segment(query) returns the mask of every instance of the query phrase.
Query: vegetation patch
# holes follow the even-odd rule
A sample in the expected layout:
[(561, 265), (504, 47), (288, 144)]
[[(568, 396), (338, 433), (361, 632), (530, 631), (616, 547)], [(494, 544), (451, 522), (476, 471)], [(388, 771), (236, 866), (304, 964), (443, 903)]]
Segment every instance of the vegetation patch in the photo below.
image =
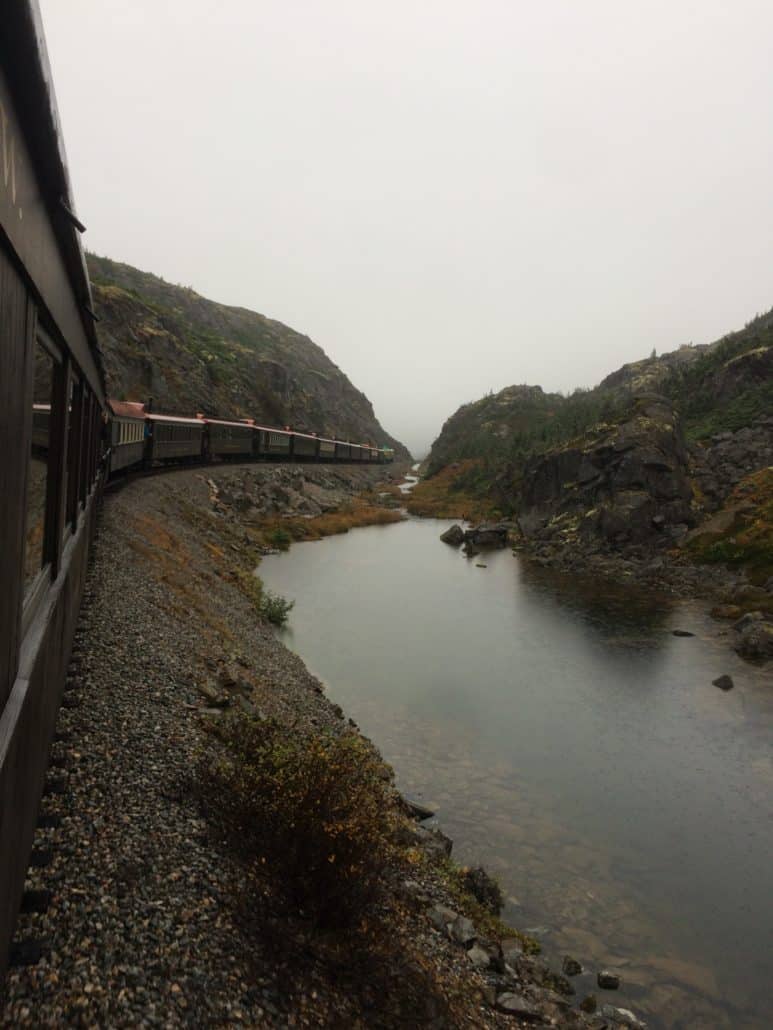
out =
[(400, 854), (394, 842), (399, 811), (384, 778), (384, 764), (366, 740), (355, 734), (311, 733), (285, 727), (275, 720), (235, 714), (214, 729), (221, 746), (216, 757), (203, 756), (199, 764), (199, 780), (210, 811), (246, 860), (259, 869), (266, 864), (288, 895), (317, 924), (328, 926), (350, 925), (362, 918), (377, 897), (385, 871), (396, 863)]
[(733, 567), (745, 569), (753, 584), (763, 584), (773, 573), (773, 468), (766, 468), (747, 476), (738, 484), (728, 500), (726, 509), (737, 509), (735, 516), (727, 528), (721, 532), (698, 534), (687, 546), (688, 552), (695, 561), (706, 563), (722, 563)]
[(406, 508), (412, 514), (426, 517), (463, 519), (474, 521), (497, 517), (502, 512), (497, 509), (485, 483), (487, 476), (485, 464), (482, 460), (467, 460), (453, 463), (430, 477), (419, 481), (406, 498)]

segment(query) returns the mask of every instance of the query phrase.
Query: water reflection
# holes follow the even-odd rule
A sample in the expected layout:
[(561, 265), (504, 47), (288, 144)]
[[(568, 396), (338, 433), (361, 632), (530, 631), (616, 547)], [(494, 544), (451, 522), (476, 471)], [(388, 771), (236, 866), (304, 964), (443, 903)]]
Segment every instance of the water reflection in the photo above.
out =
[[(395, 765), (401, 787), (434, 806), (462, 861), (483, 861), (501, 877), (516, 924), (541, 926), (546, 950), (574, 952), (582, 962), (621, 966), (625, 999), (647, 1012), (653, 1026), (768, 1026), (771, 1010), (766, 988), (773, 973), (769, 936), (773, 838), (769, 817), (773, 686), (713, 638), (702, 608), (618, 589), (608, 591), (522, 563), (507, 551), (486, 556), (484, 570), (436, 540), (448, 523), (413, 521), (361, 531), (265, 560), (260, 573), (270, 588), (297, 599), (288, 640)], [(737, 688), (726, 695), (710, 684), (723, 671), (733, 675)], [(688, 628), (696, 637), (673, 637), (673, 628)]]

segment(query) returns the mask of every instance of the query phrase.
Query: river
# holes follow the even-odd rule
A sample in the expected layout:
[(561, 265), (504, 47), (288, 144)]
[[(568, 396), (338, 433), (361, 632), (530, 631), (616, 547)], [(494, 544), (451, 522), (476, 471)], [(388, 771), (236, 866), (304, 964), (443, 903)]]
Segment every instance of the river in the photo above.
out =
[[(282, 638), (326, 684), (329, 696), (352, 716), (395, 768), (399, 789), (435, 809), (437, 824), (454, 839), (457, 861), (483, 864), (499, 878), (508, 900), (504, 918), (538, 936), (549, 959), (571, 954), (589, 968), (575, 985), (636, 1009), (652, 1027), (757, 1028), (773, 1026), (773, 818), (773, 675), (737, 658), (701, 605), (576, 580), (540, 569), (505, 550), (469, 559), (437, 540), (449, 521), (410, 519), (401, 524), (357, 530), (263, 559), (259, 572), (267, 587), (297, 602)], [(619, 993), (595, 990), (595, 970), (615, 967), (624, 979)], [(711, 684), (722, 672), (731, 674), (736, 686), (727, 694)], [(675, 637), (673, 629), (690, 630), (692, 637)]]

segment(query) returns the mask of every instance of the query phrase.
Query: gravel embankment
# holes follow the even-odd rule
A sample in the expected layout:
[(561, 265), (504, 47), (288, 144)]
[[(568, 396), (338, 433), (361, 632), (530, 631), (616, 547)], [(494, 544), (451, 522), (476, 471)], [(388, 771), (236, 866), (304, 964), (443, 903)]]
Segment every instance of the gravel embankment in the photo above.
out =
[[(52, 893), (47, 912), (20, 915), (16, 939), (44, 942), (44, 957), (36, 964), (10, 969), (0, 1019), (1, 1026), (220, 1026), (237, 1023), (253, 1026), (518, 1026), (521, 1019), (496, 1013), (483, 1001), (497, 996), (491, 980), (474, 973), (466, 951), (443, 931), (432, 928), (420, 906), (406, 905), (405, 930), (437, 977), (464, 995), (451, 1022), (431, 999), (398, 1017), (387, 992), (352, 995), (345, 976), (315, 958), (313, 944), (293, 947), (298, 931), (278, 914), (251, 930), (233, 899), (249, 889), (239, 862), (211, 836), (191, 787), (192, 771), (208, 719), (219, 718), (203, 711), (220, 692), (239, 704), (304, 725), (342, 726), (342, 713), (325, 698), (319, 683), (256, 617), (250, 603), (226, 571), (222, 556), (239, 559), (234, 534), (223, 536), (223, 518), (212, 511), (206, 473), (186, 471), (135, 482), (106, 498), (94, 551), (65, 702), (61, 710), (50, 775), (61, 790), (44, 797), (43, 813), (60, 817), (59, 826), (39, 830), (35, 847), (51, 851), (48, 864), (30, 869), (28, 887)], [(350, 482), (353, 491), (378, 478), (379, 470), (357, 470)], [(553, 1025), (579, 1025), (585, 1017), (573, 1012)], [(217, 481), (245, 474), (243, 469), (220, 469)], [(434, 887), (423, 881), (408, 892), (420, 896)]]

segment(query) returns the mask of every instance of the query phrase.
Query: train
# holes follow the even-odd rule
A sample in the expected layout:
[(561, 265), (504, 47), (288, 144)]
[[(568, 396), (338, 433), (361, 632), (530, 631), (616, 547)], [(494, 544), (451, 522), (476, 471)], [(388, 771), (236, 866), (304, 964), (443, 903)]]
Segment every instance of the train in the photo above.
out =
[(280, 461), (391, 463), (394, 459), (394, 449), (368, 443), (355, 443), (295, 430), (261, 425), (251, 418), (233, 419), (217, 418), (198, 413), (193, 417), (156, 413), (147, 404), (108, 399), (109, 418), (107, 468), (111, 478), (125, 471), (175, 464), (226, 460), (247, 461), (251, 460)]
[(16, 0), (3, 6), (0, 45), (0, 586), (0, 978), (7, 965), (47, 775), (49, 755), (73, 646), (100, 498), (107, 483), (132, 472), (201, 462), (254, 460), (384, 462), (394, 458), (391, 449), (259, 424), (253, 420), (157, 413), (150, 404), (109, 399), (98, 344), (95, 314), (81, 237), (85, 229), (75, 210), (38, 0)]

